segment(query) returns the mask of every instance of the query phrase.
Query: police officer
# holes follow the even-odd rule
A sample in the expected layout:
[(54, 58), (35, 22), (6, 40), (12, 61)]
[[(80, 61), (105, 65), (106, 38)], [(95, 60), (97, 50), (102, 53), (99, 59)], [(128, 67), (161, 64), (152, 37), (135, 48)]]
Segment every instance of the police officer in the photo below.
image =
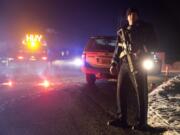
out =
[(126, 12), (126, 15), (128, 24), (122, 27), (117, 33), (117, 44), (112, 61), (110, 69), (111, 74), (117, 74), (117, 68), (120, 64), (120, 68), (118, 73), (117, 92), (117, 106), (118, 108), (117, 113), (118, 117), (117, 118), (113, 120), (108, 122), (108, 125), (117, 126), (124, 128), (128, 128), (127, 115), (127, 83), (125, 82), (130, 82), (133, 86), (134, 82), (133, 81), (131, 72), (128, 63), (127, 59), (125, 55), (123, 57), (123, 48), (118, 44), (122, 44), (123, 39), (121, 31), (122, 29), (127, 33), (131, 43), (132, 47), (132, 52), (134, 55), (132, 56), (136, 66), (137, 72), (136, 76), (137, 80), (138, 87), (138, 91), (136, 91), (136, 95), (138, 102), (139, 100), (138, 109), (139, 111), (137, 121), (135, 128), (142, 129), (142, 130), (147, 128), (147, 121), (148, 99), (147, 77), (147, 75), (145, 71), (141, 69), (140, 64), (138, 66), (141, 56), (149, 51), (152, 51), (156, 46), (157, 45), (156, 38), (152, 25), (143, 21), (142, 22), (139, 18), (139, 13), (137, 9), (135, 8), (128, 8)]

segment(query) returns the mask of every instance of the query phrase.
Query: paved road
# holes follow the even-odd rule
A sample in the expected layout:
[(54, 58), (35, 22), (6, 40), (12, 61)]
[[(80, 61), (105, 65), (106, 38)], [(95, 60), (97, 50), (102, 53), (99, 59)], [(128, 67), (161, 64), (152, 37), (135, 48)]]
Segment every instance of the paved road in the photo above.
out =
[[(35, 85), (31, 85), (39, 82), (28, 83), (24, 81), (20, 86), (20, 84), (10, 88), (2, 85), (0, 87), (0, 135), (103, 135), (136, 134), (146, 134), (136, 131), (129, 131), (106, 126), (106, 122), (111, 119), (116, 111), (116, 87), (115, 82), (99, 81), (97, 82), (96, 86), (89, 86), (85, 84), (84, 76), (79, 69), (67, 68), (60, 68), (56, 75), (54, 83), (54, 86), (48, 89), (45, 89)], [(133, 116), (135, 104), (131, 104), (129, 114)], [(130, 96), (129, 100), (133, 101), (134, 99)], [(133, 117), (130, 117), (130, 122), (132, 118), (133, 120)]]

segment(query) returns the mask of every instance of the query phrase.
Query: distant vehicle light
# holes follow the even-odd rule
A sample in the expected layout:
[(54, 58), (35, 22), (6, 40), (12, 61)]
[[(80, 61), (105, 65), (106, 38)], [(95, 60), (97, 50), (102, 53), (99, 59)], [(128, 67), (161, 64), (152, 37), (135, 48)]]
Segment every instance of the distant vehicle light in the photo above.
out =
[(35, 56), (31, 56), (29, 60), (32, 61), (36, 61), (36, 60)]
[(8, 58), (9, 62), (10, 61), (14, 60), (14, 58)]
[(23, 60), (25, 58), (22, 56), (18, 56), (19, 61), (20, 60)]
[(148, 71), (152, 70), (154, 67), (154, 63), (153, 59), (145, 59), (143, 62), (143, 68)]
[(47, 60), (47, 57), (42, 57), (42, 60)]
[(75, 58), (73, 62), (74, 65), (78, 66), (82, 66), (83, 64), (83, 62), (81, 58)]
[(63, 50), (61, 53), (61, 56), (64, 56), (65, 54)]

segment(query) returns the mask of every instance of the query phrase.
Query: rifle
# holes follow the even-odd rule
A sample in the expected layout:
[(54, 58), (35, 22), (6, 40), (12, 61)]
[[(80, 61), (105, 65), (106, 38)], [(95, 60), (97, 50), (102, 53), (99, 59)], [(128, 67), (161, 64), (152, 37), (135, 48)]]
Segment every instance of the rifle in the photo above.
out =
[(129, 37), (125, 31), (126, 30), (122, 29), (120, 31), (122, 38), (122, 44), (119, 45), (123, 48), (123, 51), (120, 56), (120, 58), (124, 57), (125, 55), (127, 58), (128, 64), (133, 77), (133, 79), (136, 89), (138, 88), (137, 80), (136, 77), (137, 71), (135, 67), (134, 62), (132, 58), (132, 50), (131, 43)]
[[(138, 72), (135, 67), (134, 60), (132, 58), (132, 48), (130, 40), (130, 38), (127, 32), (122, 28), (120, 31), (120, 33), (122, 37), (122, 43), (118, 44), (123, 48), (123, 52), (120, 54), (120, 58), (125, 57), (127, 57), (127, 59), (130, 71), (132, 75), (132, 78), (134, 83), (134, 87), (136, 91), (137, 95), (138, 106), (139, 105), (140, 105), (139, 97), (138, 86), (137, 79), (136, 75)], [(139, 112), (141, 111), (139, 110), (138, 110)]]

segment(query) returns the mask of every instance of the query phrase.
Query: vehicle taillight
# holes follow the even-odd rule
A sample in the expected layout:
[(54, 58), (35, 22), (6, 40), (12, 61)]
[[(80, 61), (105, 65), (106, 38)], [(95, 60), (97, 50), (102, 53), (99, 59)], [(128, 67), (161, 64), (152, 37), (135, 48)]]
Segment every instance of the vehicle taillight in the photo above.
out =
[(85, 60), (86, 58), (86, 54), (84, 52), (82, 55), (82, 60)]
[(29, 60), (32, 61), (36, 61), (37, 60), (35, 56), (31, 56)]

